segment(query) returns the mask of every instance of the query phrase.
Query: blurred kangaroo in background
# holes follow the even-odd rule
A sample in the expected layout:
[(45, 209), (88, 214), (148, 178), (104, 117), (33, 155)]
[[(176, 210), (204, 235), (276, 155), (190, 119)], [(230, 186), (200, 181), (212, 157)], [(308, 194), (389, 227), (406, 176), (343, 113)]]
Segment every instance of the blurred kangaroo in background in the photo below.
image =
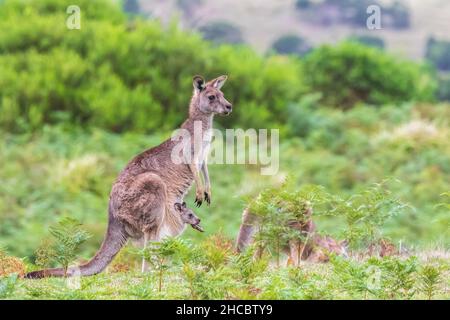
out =
[[(301, 260), (307, 260), (313, 262), (325, 262), (329, 260), (329, 254), (334, 253), (341, 255), (346, 255), (346, 240), (339, 242), (330, 237), (320, 235), (316, 233), (316, 227), (312, 220), (312, 207), (308, 206), (303, 214), (304, 221), (294, 220), (288, 221), (288, 227), (301, 232), (305, 237), (305, 241), (297, 240), (290, 240), (283, 250), (289, 255), (288, 264), (298, 265)], [(242, 214), (242, 221), (236, 241), (236, 250), (241, 253), (254, 241), (254, 237), (261, 222), (257, 215), (251, 213), (247, 207)], [(262, 256), (265, 247), (257, 247), (255, 254), (258, 258)]]
[[(70, 267), (66, 276), (77, 274), (85, 276), (99, 273), (105, 269), (129, 238), (136, 239), (143, 239), (145, 243), (150, 240), (158, 240), (168, 236), (176, 236), (186, 227), (180, 215), (173, 208), (174, 203), (181, 202), (194, 180), (196, 184), (196, 197), (195, 202), (199, 207), (204, 200), (209, 204), (211, 200), (211, 193), (209, 176), (207, 166), (207, 151), (211, 140), (210, 131), (215, 114), (226, 115), (230, 114), (232, 110), (232, 104), (225, 99), (221, 89), (228, 76), (221, 76), (206, 83), (201, 76), (194, 76), (193, 81), (194, 89), (189, 108), (189, 118), (180, 126), (191, 135), (191, 154), (190, 161), (177, 164), (172, 160), (172, 154), (178, 143), (172, 139), (168, 139), (158, 146), (148, 149), (131, 160), (119, 175), (112, 187), (109, 203), (109, 218), (107, 231), (100, 249), (90, 261), (78, 267)], [(61, 267), (31, 272), (25, 276), (29, 278), (40, 278), (50, 276), (64, 276), (64, 271)], [(193, 152), (195, 140), (194, 136), (194, 124), (201, 124), (202, 142), (200, 152)], [(203, 187), (201, 174), (205, 183)]]

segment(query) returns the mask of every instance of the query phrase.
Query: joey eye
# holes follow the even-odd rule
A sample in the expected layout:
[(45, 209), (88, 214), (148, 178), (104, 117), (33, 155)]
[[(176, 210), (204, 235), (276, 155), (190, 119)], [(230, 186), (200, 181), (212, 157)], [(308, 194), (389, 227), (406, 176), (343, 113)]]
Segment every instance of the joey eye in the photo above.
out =
[(192, 218), (193, 216), (193, 214), (189, 214), (189, 218)]
[(211, 96), (208, 96), (209, 101), (214, 101), (216, 97), (213, 95), (209, 95)]

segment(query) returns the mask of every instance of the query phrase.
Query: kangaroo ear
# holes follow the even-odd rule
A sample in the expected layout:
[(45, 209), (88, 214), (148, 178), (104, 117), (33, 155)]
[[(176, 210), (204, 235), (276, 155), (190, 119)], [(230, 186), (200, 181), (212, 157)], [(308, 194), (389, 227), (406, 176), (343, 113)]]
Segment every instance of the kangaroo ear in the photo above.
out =
[(182, 204), (178, 203), (175, 203), (174, 206), (175, 210), (181, 212), (182, 210)]
[(184, 208), (186, 208), (186, 202), (183, 201), (182, 206)]
[(198, 75), (197, 75), (193, 77), (193, 82), (194, 92), (197, 93), (198, 93), (204, 89), (205, 85), (205, 81), (203, 77)]
[(210, 82), (212, 86), (213, 87), (220, 90), (226, 81), (227, 80), (227, 76), (225, 75), (223, 75), (215, 79)]

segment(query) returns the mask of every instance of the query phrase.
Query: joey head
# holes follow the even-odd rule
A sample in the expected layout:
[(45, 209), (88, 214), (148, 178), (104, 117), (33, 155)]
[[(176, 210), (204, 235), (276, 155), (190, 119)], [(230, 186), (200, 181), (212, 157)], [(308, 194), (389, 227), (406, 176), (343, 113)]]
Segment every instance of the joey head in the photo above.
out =
[(196, 230), (202, 232), (204, 232), (203, 228), (200, 225), (201, 220), (195, 214), (191, 209), (187, 207), (185, 202), (181, 203), (175, 203), (174, 207), (177, 212), (179, 213), (182, 220), (185, 224), (189, 224)]

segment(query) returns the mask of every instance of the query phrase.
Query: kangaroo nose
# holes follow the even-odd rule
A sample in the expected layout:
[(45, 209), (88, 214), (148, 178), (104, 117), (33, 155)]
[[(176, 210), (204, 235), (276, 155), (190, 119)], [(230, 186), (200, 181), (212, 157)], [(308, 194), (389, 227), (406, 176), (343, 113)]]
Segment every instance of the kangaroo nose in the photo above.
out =
[(232, 109), (232, 105), (231, 104), (227, 104), (225, 107), (228, 112), (230, 112)]

